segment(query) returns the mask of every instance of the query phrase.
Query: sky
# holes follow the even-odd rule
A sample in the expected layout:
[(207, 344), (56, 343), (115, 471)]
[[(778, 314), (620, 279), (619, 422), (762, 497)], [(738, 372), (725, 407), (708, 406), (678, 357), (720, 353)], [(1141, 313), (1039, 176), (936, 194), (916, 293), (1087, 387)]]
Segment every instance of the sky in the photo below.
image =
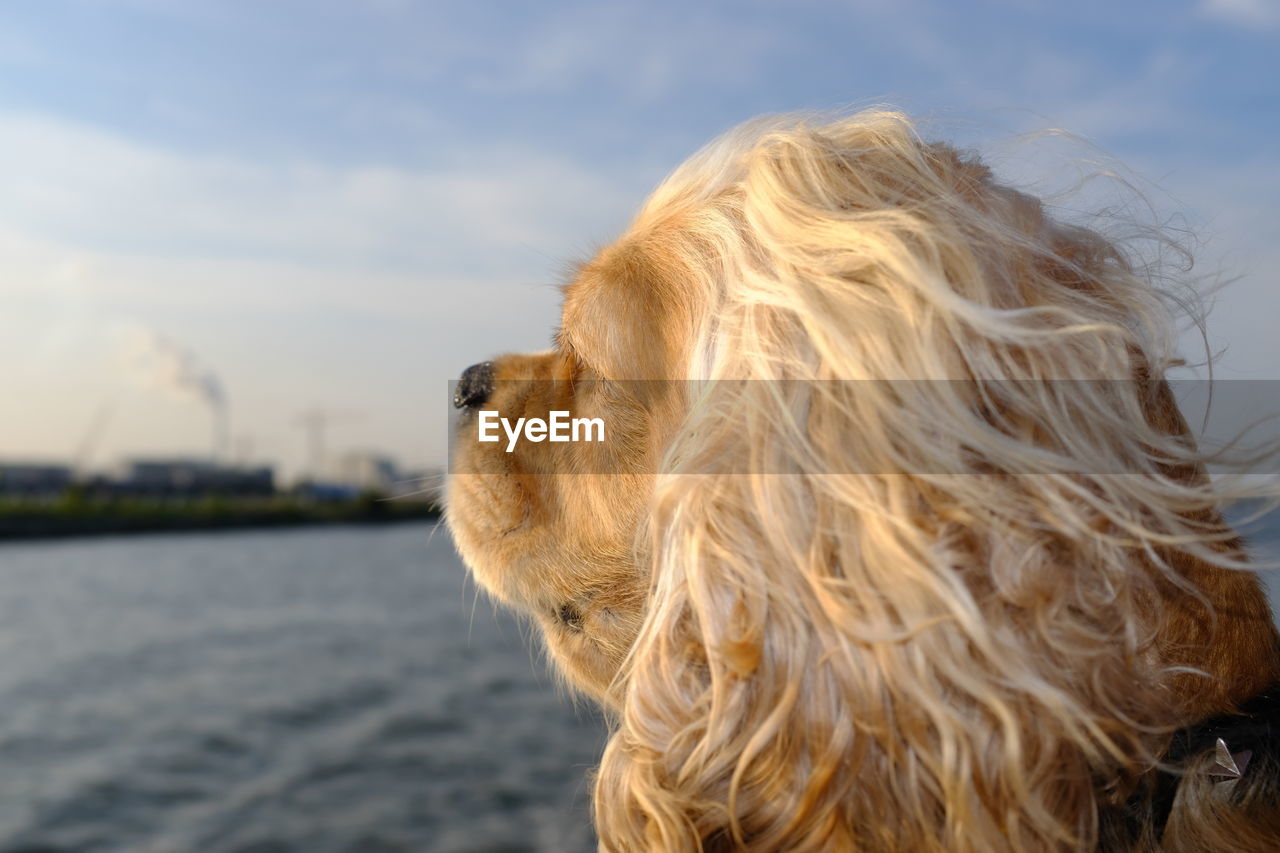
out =
[[(98, 469), (128, 457), (206, 455), (223, 427), (234, 457), (273, 463), (287, 479), (310, 465), (301, 414), (318, 409), (330, 414), (325, 449), (389, 452), (406, 469), (444, 463), (449, 378), (497, 353), (545, 348), (556, 320), (564, 270), (619, 234), (649, 188), (715, 134), (760, 113), (895, 104), (922, 118), (927, 134), (983, 150), (1000, 175), (1034, 192), (1068, 186), (1086, 164), (1114, 164), (1152, 202), (1151, 216), (1187, 232), (1199, 258), (1194, 272), (1236, 279), (1216, 296), (1209, 328), (1221, 378), (1280, 379), (1280, 1), (1108, 2), (873, 0), (769, 2), (414, 2), (410, 0), (2, 0), (0, 21), (0, 460), (73, 460)], [(1037, 152), (1061, 140), (1026, 133), (1060, 127), (1076, 136), (1047, 160)]]

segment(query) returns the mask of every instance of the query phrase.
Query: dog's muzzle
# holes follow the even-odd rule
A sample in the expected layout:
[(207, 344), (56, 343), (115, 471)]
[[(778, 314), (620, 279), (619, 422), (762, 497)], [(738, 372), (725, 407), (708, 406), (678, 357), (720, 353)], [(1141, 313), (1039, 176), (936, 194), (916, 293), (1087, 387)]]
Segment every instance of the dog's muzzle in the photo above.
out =
[(463, 371), (455, 389), (453, 404), (456, 408), (467, 408), (474, 409), (485, 403), (493, 391), (493, 362), (484, 362), (470, 366)]

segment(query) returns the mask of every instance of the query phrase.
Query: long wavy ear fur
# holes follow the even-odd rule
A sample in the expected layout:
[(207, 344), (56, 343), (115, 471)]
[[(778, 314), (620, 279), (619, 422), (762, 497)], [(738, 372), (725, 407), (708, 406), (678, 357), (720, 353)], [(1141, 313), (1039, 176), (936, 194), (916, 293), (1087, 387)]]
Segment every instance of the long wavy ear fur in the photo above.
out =
[[(1195, 448), (1147, 417), (1162, 383), (1127, 380), (1161, 376), (1172, 359), (1172, 322), (1153, 286), (1099, 235), (1051, 222), (1035, 200), (994, 184), (985, 168), (944, 146), (922, 143), (902, 115), (871, 111), (825, 125), (791, 119), (745, 129), (699, 154), (653, 195), (632, 232), (682, 225), (675, 242), (710, 304), (695, 350), (695, 378), (734, 380), (704, 387), (658, 481), (651, 526), (653, 581), (648, 619), (623, 673), (626, 703), (596, 780), (597, 822), (603, 849), (972, 850), (1088, 849), (1099, 841), (1098, 811), (1132, 794), (1135, 774), (1154, 764), (1181, 712), (1161, 620), (1166, 597), (1190, 594), (1184, 566), (1241, 568)], [(1274, 643), (1264, 602), (1250, 624), (1258, 642)]]

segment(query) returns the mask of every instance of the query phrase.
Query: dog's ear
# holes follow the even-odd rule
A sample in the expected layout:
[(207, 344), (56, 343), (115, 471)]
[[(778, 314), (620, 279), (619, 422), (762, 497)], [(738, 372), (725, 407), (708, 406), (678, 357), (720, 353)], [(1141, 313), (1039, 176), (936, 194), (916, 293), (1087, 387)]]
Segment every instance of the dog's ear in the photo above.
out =
[[(684, 459), (690, 472), (661, 478), (653, 518), (656, 545), (651, 611), (629, 662), (620, 728), (605, 753), (597, 788), (598, 824), (610, 839), (631, 839), (638, 849), (691, 849), (710, 838), (760, 849), (980, 850), (999, 838), (1011, 849), (1047, 849), (1089, 835), (1095, 780), (1144, 747), (1138, 740), (1158, 690), (1133, 670), (1135, 589), (1121, 576), (1105, 609), (1102, 578), (1072, 579), (1091, 588), (1093, 613), (1045, 625), (1072, 605), (1059, 589), (1066, 551), (1028, 529), (984, 513), (991, 496), (974, 482), (953, 491), (908, 474), (850, 473), (848, 448), (865, 430), (891, 432), (901, 425), (863, 412), (854, 430), (847, 414), (859, 402), (799, 392), (789, 398), (761, 382), (733, 384), (734, 399), (711, 400), (718, 417), (702, 421), (699, 449)], [(796, 411), (806, 411), (814, 440), (802, 445), (777, 428)], [(714, 473), (729, 459), (779, 467), (763, 473)], [(1064, 631), (1059, 648), (1041, 632)], [(1102, 681), (1102, 696), (1082, 682)], [(1094, 623), (1104, 608), (1113, 621)]]
[(1127, 769), (1152, 761), (1172, 703), (1152, 647), (1158, 613), (1151, 542), (1183, 542), (1204, 559), (1231, 562), (1184, 513), (1213, 504), (1213, 494), (1164, 477), (1158, 463), (1194, 453), (1147, 423), (1133, 384), (1118, 397), (1104, 386), (1054, 385), (1053, 379), (1129, 379), (1136, 350), (1157, 370), (1167, 363), (1159, 347), (1167, 320), (1148, 282), (1048, 221), (1028, 199), (988, 186), (985, 170), (916, 138), (901, 116), (870, 114), (829, 127), (768, 134), (744, 154), (735, 186), (718, 197), (713, 280), (721, 282), (709, 378), (758, 381), (714, 383), (696, 405), (670, 451), (673, 469), (658, 478), (652, 516), (652, 589), (648, 617), (624, 670), (625, 696), (618, 731), (606, 750), (597, 783), (597, 825), (609, 849), (694, 849), (709, 843), (772, 849), (890, 849), (915, 850), (1077, 849), (1095, 839), (1098, 796), (1123, 797)]

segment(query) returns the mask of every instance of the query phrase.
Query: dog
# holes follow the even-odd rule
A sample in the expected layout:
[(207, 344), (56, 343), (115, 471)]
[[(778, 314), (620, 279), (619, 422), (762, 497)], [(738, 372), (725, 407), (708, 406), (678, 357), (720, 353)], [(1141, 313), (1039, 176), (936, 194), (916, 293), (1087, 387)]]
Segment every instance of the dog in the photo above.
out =
[[(679, 167), (649, 198), (623, 236), (573, 273), (550, 351), (501, 357), (467, 368), (456, 387), (457, 423), (445, 514), (460, 553), (481, 586), (536, 624), (563, 678), (606, 708), (613, 728), (594, 781), (594, 814), (602, 851), (1280, 850), (1280, 637), (1240, 539), (1219, 513), (1234, 487), (1211, 479), (1164, 376), (1175, 360), (1172, 309), (1122, 242), (1056, 220), (1036, 198), (1001, 185), (976, 157), (922, 137), (909, 117), (889, 109), (835, 117), (786, 116), (752, 122), (726, 134)], [(602, 421), (604, 442), (541, 440), (527, 425), (557, 412)], [(524, 441), (483, 435), (496, 413), (525, 425)]]

